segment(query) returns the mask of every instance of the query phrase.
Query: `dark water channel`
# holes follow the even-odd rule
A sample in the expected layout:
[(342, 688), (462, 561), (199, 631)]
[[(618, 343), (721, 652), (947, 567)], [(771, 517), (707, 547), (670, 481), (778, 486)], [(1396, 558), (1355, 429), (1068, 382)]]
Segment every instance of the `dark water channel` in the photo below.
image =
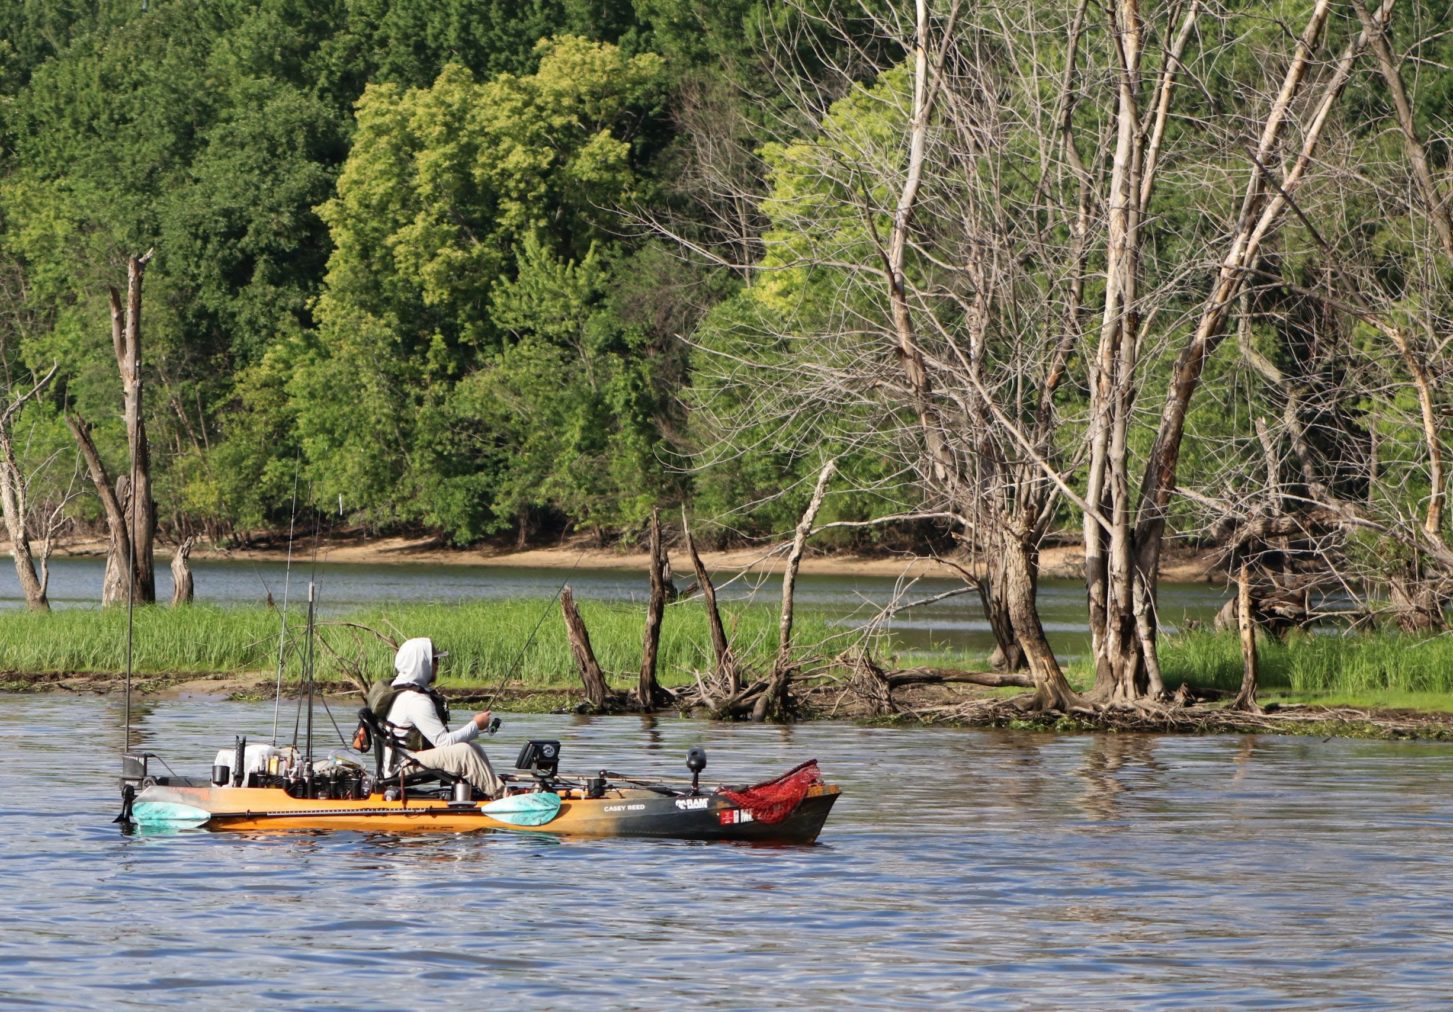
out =
[[(676, 773), (689, 746), (706, 745), (711, 783), (756, 779), (813, 756), (845, 792), (817, 847), (776, 848), (627, 840), (573, 841), (522, 835), (210, 834), (206, 831), (127, 837), (111, 824), (122, 716), (120, 699), (0, 696), (0, 818), (8, 929), (0, 934), (0, 1005), (78, 1008), (769, 1008), (892, 1007), (1055, 1008), (1448, 1008), (1453, 958), (1453, 747), (1435, 744), (1263, 737), (1051, 736), (1010, 732), (869, 728), (833, 722), (798, 727), (720, 726), (676, 719), (510, 716), (490, 751), (503, 766), (526, 737), (560, 737), (567, 768)], [(148, 702), (133, 712), (142, 739), (181, 772), (201, 772), (235, 732), (268, 740), (272, 704), (183, 699)]]
[[(647, 601), (649, 582), (644, 572), (579, 568), (571, 570), (459, 565), (325, 563), (315, 566), (299, 560), (290, 571), (283, 563), (200, 560), (193, 565), (197, 601), (227, 605), (263, 603), (271, 593), (275, 604), (303, 602), (310, 578), (319, 586), (319, 610), (333, 614), (394, 603), (451, 603), (495, 599), (551, 599), (568, 580), (578, 600)], [(802, 575), (794, 596), (800, 614), (817, 613), (842, 626), (860, 626), (874, 619), (885, 606), (926, 600), (965, 587), (956, 579), (933, 578), (901, 584), (889, 577)], [(904, 647), (990, 651), (994, 644), (976, 595), (963, 594), (899, 612), (888, 627)], [(1067, 660), (1083, 650), (1087, 641), (1084, 585), (1070, 581), (1043, 581), (1039, 596), (1042, 618), (1055, 649)], [(98, 607), (103, 564), (98, 559), (60, 559), (52, 563), (50, 597), (56, 608)], [(1167, 584), (1162, 587), (1159, 604), (1164, 629), (1173, 630), (1188, 618), (1209, 620), (1225, 598), (1222, 589), (1204, 584)], [(782, 587), (776, 577), (751, 577), (725, 582), (720, 591), (722, 600), (752, 599), (778, 606)], [(18, 607), (23, 602), (13, 570), (0, 566), (0, 606)], [(172, 591), (169, 569), (158, 567), (158, 599), (168, 600)], [(726, 581), (731, 574), (714, 574), (714, 578)], [(677, 584), (684, 587), (689, 581), (678, 575)]]

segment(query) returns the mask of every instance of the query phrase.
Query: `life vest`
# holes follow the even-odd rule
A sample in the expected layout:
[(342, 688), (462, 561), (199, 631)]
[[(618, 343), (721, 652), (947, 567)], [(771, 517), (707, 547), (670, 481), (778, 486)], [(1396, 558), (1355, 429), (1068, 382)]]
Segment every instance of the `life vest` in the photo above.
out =
[(424, 737), (421, 731), (415, 726), (401, 727), (389, 721), (388, 716), (396, 699), (403, 693), (412, 692), (426, 695), (432, 702), (439, 720), (447, 726), (449, 715), (447, 704), (441, 694), (432, 689), (424, 689), (412, 684), (395, 686), (385, 681), (378, 681), (371, 686), (366, 696), (366, 704), (381, 728), (385, 729), (393, 739), (393, 743), (412, 751), (418, 751), (433, 747), (433, 743)]

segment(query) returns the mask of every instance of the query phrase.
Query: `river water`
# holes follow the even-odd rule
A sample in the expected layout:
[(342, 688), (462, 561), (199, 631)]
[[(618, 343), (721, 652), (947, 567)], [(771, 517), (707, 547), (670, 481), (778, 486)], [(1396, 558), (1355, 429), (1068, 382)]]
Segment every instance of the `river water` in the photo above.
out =
[[(118, 698), (48, 696), (0, 699), (0, 816), (8, 930), (0, 934), (0, 1006), (258, 1008), (792, 1007), (1157, 1008), (1448, 1008), (1453, 962), (1453, 748), (1445, 744), (1265, 737), (1072, 736), (823, 723), (794, 727), (710, 724), (673, 718), (510, 716), (489, 749), (502, 767), (529, 736), (561, 738), (565, 769), (681, 774), (687, 747), (706, 746), (709, 783), (762, 779), (811, 756), (845, 790), (816, 847), (775, 847), (632, 840), (569, 841), (521, 834), (407, 835), (340, 833), (124, 835), (113, 823), (123, 706)], [(201, 774), (236, 732), (269, 740), (272, 705), (186, 697), (135, 705), (133, 734), (180, 772)]]
[[(276, 604), (304, 602), (309, 579), (319, 586), (319, 610), (330, 615), (395, 602), (450, 604), (476, 600), (553, 598), (564, 581), (570, 584), (577, 600), (647, 601), (650, 585), (645, 573), (614, 569), (563, 569), (405, 563), (298, 563), (290, 569), (282, 563), (199, 559), (193, 566), (197, 601), (225, 605), (262, 604), (270, 595)], [(953, 591), (959, 594), (899, 612), (887, 626), (902, 646), (919, 649), (993, 650), (994, 642), (977, 596), (964, 592), (963, 582), (952, 578), (925, 578), (902, 584), (890, 577), (802, 574), (794, 596), (798, 613), (817, 613), (842, 626), (859, 626), (876, 618), (884, 607), (928, 600)], [(1064, 661), (1084, 651), (1088, 638), (1084, 584), (1072, 581), (1044, 580), (1039, 591), (1040, 612), (1051, 642)], [(103, 567), (100, 559), (70, 558), (52, 562), (50, 599), (57, 608), (98, 607)], [(1170, 632), (1187, 619), (1209, 621), (1224, 599), (1225, 590), (1206, 584), (1163, 584), (1158, 598), (1163, 630)], [(772, 576), (730, 579), (731, 574), (715, 574), (723, 601), (758, 600), (775, 606), (780, 602), (781, 580)], [(0, 566), (0, 607), (19, 607), (23, 602), (13, 570)], [(158, 599), (169, 600), (173, 588), (168, 568), (157, 568)], [(676, 581), (683, 588), (688, 581), (679, 575)]]

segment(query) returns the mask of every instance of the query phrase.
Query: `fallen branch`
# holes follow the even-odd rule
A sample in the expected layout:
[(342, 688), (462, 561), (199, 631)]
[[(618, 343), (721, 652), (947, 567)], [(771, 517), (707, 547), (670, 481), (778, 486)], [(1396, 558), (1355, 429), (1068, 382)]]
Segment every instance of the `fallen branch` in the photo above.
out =
[(893, 688), (915, 684), (947, 684), (952, 683), (973, 684), (990, 687), (1015, 687), (1034, 688), (1033, 678), (1026, 672), (973, 671), (956, 669), (914, 668), (889, 673), (889, 683)]

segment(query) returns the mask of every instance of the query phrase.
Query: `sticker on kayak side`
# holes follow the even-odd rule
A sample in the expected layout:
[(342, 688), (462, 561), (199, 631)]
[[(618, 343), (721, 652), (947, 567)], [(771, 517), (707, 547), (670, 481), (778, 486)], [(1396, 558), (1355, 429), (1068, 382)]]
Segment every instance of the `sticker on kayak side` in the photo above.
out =
[(729, 825), (753, 822), (754, 818), (750, 811), (738, 809), (730, 809), (720, 812), (720, 825)]
[(703, 797), (699, 798), (678, 799), (675, 803), (676, 807), (681, 810), (695, 810), (706, 809), (709, 805), (710, 798)]

